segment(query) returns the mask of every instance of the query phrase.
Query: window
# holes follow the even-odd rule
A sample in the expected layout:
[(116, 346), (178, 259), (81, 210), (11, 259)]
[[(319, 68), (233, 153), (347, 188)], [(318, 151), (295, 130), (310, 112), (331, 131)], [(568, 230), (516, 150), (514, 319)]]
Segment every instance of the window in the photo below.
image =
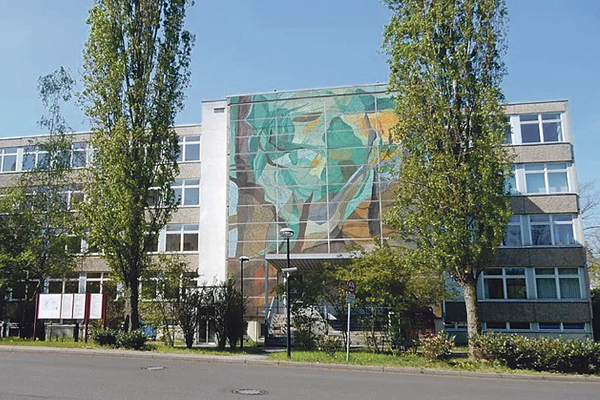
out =
[(61, 190), (60, 195), (64, 204), (67, 209), (72, 210), (77, 203), (83, 202), (84, 198), (84, 192), (77, 188), (68, 188), (68, 187)]
[(167, 252), (198, 251), (198, 225), (191, 225), (169, 224), (166, 230), (166, 244), (165, 249)]
[(531, 245), (536, 246), (548, 246), (575, 245), (573, 226), (573, 216), (570, 214), (556, 214), (552, 215), (529, 215)]
[(2, 172), (11, 172), (17, 170), (17, 157), (18, 147), (11, 147), (9, 148), (0, 148), (0, 167)]
[(22, 164), (22, 170), (25, 171), (29, 171), (34, 169), (37, 165), (37, 147), (36, 148), (35, 146), (24, 149)]
[(559, 330), (563, 331), (576, 330), (581, 330), (581, 331), (585, 330), (585, 323), (579, 323), (557, 322), (539, 322), (538, 325), (540, 330)]
[(172, 187), (175, 193), (175, 198), (181, 206), (186, 206), (199, 205), (199, 180), (191, 180), (177, 180), (173, 183)]
[(506, 236), (501, 246), (509, 246), (507, 247), (516, 246), (522, 246), (523, 242), (522, 238), (523, 238), (522, 232), (521, 221), (521, 217), (518, 215), (513, 215), (510, 219), (507, 229)]
[(529, 330), (531, 329), (530, 324), (529, 322), (509, 322), (509, 329), (512, 330)]
[(560, 114), (554, 113), (552, 114), (539, 114), (521, 115), (520, 119), (521, 137), (522, 143), (535, 143), (556, 142), (563, 141), (561, 122)]
[(537, 299), (581, 299), (581, 294), (579, 272), (578, 268), (535, 268), (535, 275), (537, 295)]
[(74, 142), (72, 145), (72, 155), (71, 164), (73, 168), (84, 168), (87, 164), (87, 144), (84, 142)]
[(525, 268), (494, 268), (486, 270), (483, 275), (484, 289), (484, 295), (485, 299), (527, 299), (527, 294), (525, 272)]
[(563, 193), (569, 191), (569, 187), (567, 173), (567, 163), (550, 163), (548, 164), (528, 164), (524, 166), (525, 171), (526, 189), (527, 193), (531, 194), (544, 193)]
[(510, 175), (506, 178), (505, 183), (505, 192), (511, 195), (514, 195), (519, 193), (517, 189), (516, 176), (516, 167), (515, 165), (511, 165), (510, 171)]
[(179, 142), (180, 152), (177, 161), (180, 162), (195, 161), (199, 161), (200, 157), (200, 136), (179, 136)]
[(512, 136), (512, 127), (510, 122), (510, 117), (506, 117), (507, 129), (506, 127), (505, 134), (505, 138), (503, 143), (506, 144), (511, 144), (513, 143)]
[(486, 323), (486, 329), (489, 330), (505, 330), (507, 329), (507, 325), (506, 322), (499, 322), (489, 321), (487, 322)]

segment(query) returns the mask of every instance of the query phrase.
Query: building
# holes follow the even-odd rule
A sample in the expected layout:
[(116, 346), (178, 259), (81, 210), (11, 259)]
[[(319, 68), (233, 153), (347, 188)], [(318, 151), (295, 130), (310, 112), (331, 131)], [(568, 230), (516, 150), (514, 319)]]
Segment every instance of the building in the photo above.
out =
[[(296, 233), (290, 240), (291, 261), (301, 272), (318, 268), (324, 262), (342, 262), (350, 257), (348, 245), (372, 245), (374, 236), (385, 240), (392, 231), (382, 224), (382, 216), (393, 201), (393, 189), (397, 186), (386, 167), (393, 164), (395, 154), (390, 149), (390, 129), (397, 120), (385, 85), (375, 85), (252, 94), (202, 103), (202, 126), (177, 127), (182, 148), (181, 175), (174, 186), (181, 194), (182, 205), (160, 235), (157, 251), (182, 253), (198, 271), (200, 284), (224, 280), (228, 275), (239, 276), (239, 256), (249, 257), (244, 273), (245, 291), (251, 318), (250, 336), (260, 337), (260, 326), (274, 303), (272, 289), (281, 278), (279, 271), (286, 261), (286, 241), (279, 234), (280, 228), (289, 227)], [(591, 337), (591, 312), (577, 181), (567, 101), (510, 104), (505, 109), (512, 128), (507, 134), (507, 143), (515, 152), (514, 178), (508, 184), (512, 192), (513, 216), (496, 265), (480, 278), (479, 293), (484, 329), (536, 335), (559, 335), (578, 338)], [(12, 172), (17, 173), (30, 159), (25, 138), (0, 140), (0, 185), (8, 185)], [(91, 257), (83, 264), (78, 281), (78, 290), (101, 291), (106, 267), (100, 258)], [(464, 338), (466, 322), (464, 305), (459, 298), (444, 303), (439, 315), (449, 332)], [(86, 134), (76, 134), (76, 142), (84, 144)], [(83, 144), (72, 151), (86, 151)], [(49, 290), (59, 290), (50, 282)]]

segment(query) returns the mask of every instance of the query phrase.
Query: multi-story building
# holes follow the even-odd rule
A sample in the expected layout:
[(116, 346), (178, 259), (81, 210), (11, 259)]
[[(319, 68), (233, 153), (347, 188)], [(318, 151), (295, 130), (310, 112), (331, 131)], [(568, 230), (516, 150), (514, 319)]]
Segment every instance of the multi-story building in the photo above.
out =
[[(291, 228), (295, 234), (290, 240), (291, 263), (301, 271), (319, 268), (322, 263), (348, 260), (348, 245), (372, 245), (374, 236), (384, 241), (392, 231), (382, 223), (382, 216), (393, 201), (393, 193), (397, 185), (386, 167), (394, 162), (395, 153), (390, 150), (390, 129), (397, 121), (386, 85), (377, 85), (253, 94), (202, 103), (202, 126), (177, 127), (182, 152), (179, 177), (174, 187), (181, 198), (181, 205), (161, 234), (156, 252), (183, 253), (193, 268), (198, 268), (199, 283), (221, 281), (229, 275), (239, 276), (239, 256), (249, 257), (244, 273), (245, 293), (249, 299), (249, 314), (256, 321), (251, 326), (251, 336), (256, 337), (273, 297), (272, 291), (286, 262), (285, 239), (278, 234), (281, 228)], [(479, 292), (484, 329), (523, 333), (580, 337), (591, 337), (591, 311), (572, 141), (567, 101), (507, 105), (506, 110), (512, 129), (507, 135), (507, 143), (515, 152), (514, 178), (506, 184), (512, 194), (513, 216), (495, 266), (480, 277)], [(9, 185), (11, 176), (30, 165), (33, 156), (27, 150), (28, 138), (0, 139), (0, 186)], [(81, 268), (77, 285), (61, 282), (61, 291), (101, 291), (107, 268), (99, 257), (87, 257)], [(464, 304), (458, 299), (445, 302), (439, 316), (449, 331), (460, 336), (466, 333)], [(73, 154), (86, 151), (86, 134), (75, 134)], [(59, 284), (51, 281), (48, 290), (59, 291)]]

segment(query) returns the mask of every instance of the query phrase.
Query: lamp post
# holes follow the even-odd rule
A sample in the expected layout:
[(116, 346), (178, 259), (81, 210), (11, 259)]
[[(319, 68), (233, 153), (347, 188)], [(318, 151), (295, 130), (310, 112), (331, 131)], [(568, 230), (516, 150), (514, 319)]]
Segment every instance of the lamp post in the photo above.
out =
[[(241, 285), (240, 287), (243, 304), (244, 306), (245, 304), (244, 293), (244, 262), (250, 261), (249, 260), (249, 258), (245, 256), (241, 256), (239, 257), (240, 265), (240, 281)], [(245, 328), (244, 319), (244, 308), (242, 308), (241, 319), (241, 332), (240, 345), (240, 349), (243, 350), (244, 332), (244, 326)]]
[(287, 325), (287, 358), (291, 358), (291, 319), (290, 296), (290, 290), (289, 281), (290, 273), (295, 271), (296, 268), (290, 268), (290, 248), (289, 239), (294, 235), (294, 231), (289, 228), (282, 228), (279, 232), (281, 236), (285, 238), (287, 243), (287, 268), (281, 270), (286, 273), (286, 303)]

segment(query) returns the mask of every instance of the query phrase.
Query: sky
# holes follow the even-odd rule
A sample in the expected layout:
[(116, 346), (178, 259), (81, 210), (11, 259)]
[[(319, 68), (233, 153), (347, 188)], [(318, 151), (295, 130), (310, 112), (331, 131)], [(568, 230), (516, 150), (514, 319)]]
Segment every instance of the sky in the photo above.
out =
[[(274, 0), (197, 0), (188, 12), (186, 27), (196, 37), (192, 63), (192, 76), (185, 107), (176, 120), (177, 124), (201, 123), (201, 102), (238, 94), (387, 82), (389, 74), (385, 55), (381, 51), (381, 39), (384, 25), (390, 20), (390, 11), (378, 0), (312, 0), (296, 1)], [(505, 58), (508, 73), (502, 85), (507, 102), (553, 100), (569, 100), (579, 182), (595, 181), (600, 175), (600, 1), (594, 0), (507, 0), (508, 15), (508, 51)], [(38, 78), (64, 65), (81, 83), (83, 47), (88, 33), (86, 21), (92, 1), (84, 0), (0, 0), (0, 137), (26, 136), (45, 133), (36, 125), (44, 111), (36, 91)], [(73, 129), (80, 132), (89, 129), (83, 114), (75, 105), (64, 107), (64, 114)]]

